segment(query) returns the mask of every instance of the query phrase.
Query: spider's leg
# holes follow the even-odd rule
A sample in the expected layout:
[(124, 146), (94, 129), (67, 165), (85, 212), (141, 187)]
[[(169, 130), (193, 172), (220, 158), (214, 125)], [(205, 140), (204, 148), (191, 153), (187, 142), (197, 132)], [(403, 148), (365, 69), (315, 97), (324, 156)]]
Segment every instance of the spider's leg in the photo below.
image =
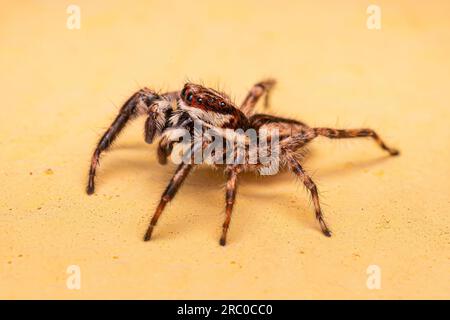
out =
[(151, 238), (154, 226), (155, 226), (167, 203), (172, 200), (175, 195), (183, 182), (188, 175), (193, 165), (189, 164), (181, 163), (178, 167), (174, 175), (165, 190), (162, 196), (158, 206), (152, 218), (144, 238), (144, 241), (149, 241)]
[(146, 111), (146, 107), (151, 105), (155, 99), (160, 97), (147, 89), (142, 89), (129, 98), (120, 109), (119, 113), (111, 125), (103, 135), (99, 141), (97, 146), (92, 156), (89, 174), (89, 179), (86, 191), (89, 195), (93, 193), (95, 189), (95, 185), (94, 181), (97, 167), (101, 153), (107, 150), (118, 135), (129, 121), (130, 120), (135, 118), (139, 115), (143, 115)]
[(266, 93), (264, 104), (265, 109), (269, 106), (270, 91), (277, 82), (273, 79), (266, 79), (254, 85), (245, 98), (240, 107), (240, 109), (246, 116), (250, 116), (253, 112), (256, 104), (260, 97), (265, 93)]
[(388, 147), (374, 130), (365, 128), (366, 129), (342, 129), (320, 128), (313, 128), (315, 134), (327, 137), (332, 139), (349, 138), (365, 137), (369, 137), (373, 138), (376, 143), (383, 149), (387, 151), (390, 155), (394, 156), (399, 154), (399, 150)]
[(285, 137), (289, 137), (301, 133), (305, 132), (310, 129), (306, 124), (300, 121), (294, 119), (284, 118), (266, 114), (262, 114), (258, 113), (253, 115), (249, 118), (250, 125), (254, 128), (263, 129), (265, 128), (269, 130), (272, 128), (278, 128), (280, 138)]
[(315, 184), (309, 176), (304, 170), (300, 164), (298, 160), (297, 161), (293, 155), (288, 155), (288, 162), (292, 170), (300, 179), (304, 184), (309, 191), (310, 191), (313, 202), (315, 209), (316, 217), (319, 222), (322, 231), (327, 237), (331, 237), (331, 232), (325, 223), (323, 215), (321, 210), (317, 188)]
[(223, 228), (222, 235), (220, 239), (220, 245), (225, 246), (226, 242), (226, 238), (229, 227), (231, 219), (232, 210), (234, 205), (237, 191), (237, 179), (239, 172), (238, 167), (230, 167), (227, 171), (228, 174), (226, 186), (226, 194), (225, 198), (226, 202), (226, 216), (225, 220), (223, 224)]
[(287, 138), (280, 142), (281, 147), (288, 150), (294, 151), (302, 147), (318, 136), (322, 136), (327, 137), (333, 139), (352, 138), (365, 137), (372, 137), (377, 144), (383, 149), (387, 151), (390, 155), (395, 156), (399, 154), (399, 150), (388, 147), (373, 129), (342, 129), (320, 128), (309, 128), (297, 134), (295, 134)]

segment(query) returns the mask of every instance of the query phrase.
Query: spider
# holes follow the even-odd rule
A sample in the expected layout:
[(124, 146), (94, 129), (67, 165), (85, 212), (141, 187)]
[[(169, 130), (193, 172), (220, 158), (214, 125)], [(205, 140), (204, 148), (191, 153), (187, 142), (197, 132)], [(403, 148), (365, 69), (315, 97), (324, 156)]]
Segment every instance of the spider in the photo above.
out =
[[(94, 193), (95, 186), (94, 181), (97, 167), (101, 153), (109, 148), (117, 136), (129, 121), (140, 116), (146, 116), (145, 127), (145, 142), (152, 143), (155, 137), (161, 136), (157, 150), (159, 162), (164, 165), (172, 151), (173, 145), (179, 143), (179, 137), (173, 134), (174, 130), (185, 129), (193, 135), (193, 122), (197, 121), (206, 127), (219, 130), (255, 129), (258, 133), (262, 129), (277, 129), (279, 134), (279, 156), (281, 165), (291, 170), (303, 183), (309, 192), (314, 206), (316, 218), (324, 235), (330, 238), (331, 232), (324, 219), (319, 200), (318, 188), (302, 166), (301, 162), (304, 148), (311, 141), (320, 136), (335, 139), (370, 137), (384, 150), (392, 156), (399, 155), (398, 151), (387, 146), (373, 129), (337, 129), (321, 127), (310, 127), (301, 121), (266, 114), (254, 113), (255, 105), (261, 97), (265, 97), (265, 108), (269, 103), (269, 95), (276, 82), (272, 79), (267, 79), (254, 85), (238, 108), (226, 94), (194, 83), (186, 83), (181, 91), (159, 94), (147, 88), (141, 89), (130, 97), (121, 108), (116, 118), (101, 138), (93, 154), (90, 167), (87, 191), (89, 195)], [(225, 219), (219, 244), (225, 246), (237, 191), (238, 177), (241, 172), (261, 169), (261, 163), (247, 163), (245, 159), (244, 163), (234, 164), (221, 164), (215, 165), (224, 168), (227, 177), (225, 197)], [(144, 237), (145, 242), (150, 240), (155, 226), (167, 203), (172, 200), (195, 164), (191, 162), (182, 162), (177, 168), (167, 187), (163, 193)]]

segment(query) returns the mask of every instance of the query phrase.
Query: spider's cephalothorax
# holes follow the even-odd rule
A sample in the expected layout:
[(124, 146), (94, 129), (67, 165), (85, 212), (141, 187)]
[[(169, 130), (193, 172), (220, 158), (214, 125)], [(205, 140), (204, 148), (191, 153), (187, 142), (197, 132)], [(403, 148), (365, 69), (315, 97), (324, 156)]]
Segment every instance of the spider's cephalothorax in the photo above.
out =
[[(319, 200), (317, 187), (301, 165), (301, 158), (303, 147), (318, 136), (322, 136), (334, 139), (344, 138), (371, 137), (383, 149), (391, 155), (398, 155), (398, 151), (387, 146), (372, 129), (348, 129), (312, 128), (299, 121), (265, 114), (254, 114), (254, 109), (258, 99), (265, 94), (265, 106), (268, 106), (269, 93), (276, 81), (270, 79), (255, 84), (239, 107), (235, 105), (226, 94), (217, 91), (197, 84), (187, 83), (181, 91), (158, 94), (146, 88), (139, 91), (129, 98), (120, 110), (119, 114), (100, 140), (92, 156), (87, 193), (91, 195), (94, 191), (94, 180), (100, 154), (109, 148), (113, 141), (129, 120), (133, 119), (140, 115), (144, 115), (148, 118), (145, 123), (145, 139), (147, 143), (152, 143), (155, 137), (161, 136), (158, 146), (158, 157), (160, 163), (165, 164), (173, 149), (173, 145), (178, 143), (180, 138), (179, 131), (183, 130), (194, 136), (194, 123), (201, 123), (202, 128), (208, 128), (220, 132), (254, 129), (258, 134), (264, 130), (277, 130), (279, 140), (279, 151), (278, 155), (280, 164), (290, 169), (304, 184), (310, 192), (315, 210), (316, 217), (324, 234), (329, 237), (331, 233), (324, 220)], [(233, 207), (235, 200), (239, 173), (248, 170), (260, 170), (263, 165), (259, 161), (254, 163), (245, 158), (243, 162), (222, 164), (227, 174), (226, 193), (226, 216), (220, 241), (220, 245), (225, 245)], [(155, 226), (167, 203), (173, 198), (195, 163), (185, 161), (179, 165), (169, 184), (163, 194), (145, 235), (144, 240), (150, 240)], [(208, 140), (202, 147), (208, 148)]]
[(180, 94), (180, 100), (179, 104), (181, 109), (189, 114), (193, 119), (201, 121), (213, 127), (234, 129), (241, 128), (243, 129), (248, 127), (248, 121), (244, 113), (234, 106), (229, 97), (222, 93), (202, 86), (190, 83), (187, 83), (184, 87)]

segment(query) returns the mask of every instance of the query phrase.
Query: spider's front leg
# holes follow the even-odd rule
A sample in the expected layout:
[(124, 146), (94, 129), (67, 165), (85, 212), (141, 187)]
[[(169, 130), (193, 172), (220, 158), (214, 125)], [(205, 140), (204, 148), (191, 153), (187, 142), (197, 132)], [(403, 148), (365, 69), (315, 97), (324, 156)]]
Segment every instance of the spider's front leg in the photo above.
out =
[(170, 182), (166, 188), (162, 196), (158, 206), (151, 220), (150, 224), (144, 237), (144, 241), (149, 241), (151, 238), (153, 230), (155, 226), (167, 203), (173, 199), (181, 185), (192, 169), (193, 165), (191, 164), (182, 163), (178, 167), (175, 173)]
[(118, 135), (130, 120), (142, 115), (149, 114), (148, 118), (145, 125), (145, 140), (149, 143), (151, 143), (155, 135), (159, 133), (165, 124), (166, 109), (170, 108), (170, 103), (168, 102), (171, 97), (172, 93), (164, 95), (159, 95), (146, 88), (138, 91), (127, 100), (121, 108), (117, 116), (111, 125), (103, 135), (100, 140), (92, 156), (89, 174), (89, 178), (86, 192), (90, 195), (94, 193), (95, 187), (95, 179), (96, 171), (101, 153), (107, 150)]
[(313, 202), (315, 209), (316, 217), (319, 222), (322, 231), (325, 236), (329, 237), (331, 236), (331, 232), (325, 223), (324, 219), (320, 205), (318, 192), (317, 188), (315, 184), (310, 177), (304, 170), (297, 159), (295, 159), (295, 156), (287, 153), (288, 163), (292, 170), (300, 179), (304, 184), (306, 188), (310, 191)]

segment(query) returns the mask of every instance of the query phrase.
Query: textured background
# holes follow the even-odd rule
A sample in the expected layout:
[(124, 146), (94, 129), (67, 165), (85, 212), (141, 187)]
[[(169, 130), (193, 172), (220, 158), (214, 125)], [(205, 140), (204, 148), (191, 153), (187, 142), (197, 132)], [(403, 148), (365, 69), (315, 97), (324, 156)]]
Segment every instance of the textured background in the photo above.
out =
[[(66, 29), (68, 1), (0, 1), (0, 86), (1, 90), (0, 149), (0, 298), (449, 298), (449, 161), (450, 5), (449, 1), (377, 1), (382, 10), (382, 30), (367, 30), (367, 1), (189, 1), (75, 1), (81, 8), (81, 30)], [(143, 143), (142, 120), (131, 125), (100, 165), (97, 193), (89, 198), (84, 192), (90, 156), (100, 135), (114, 117), (121, 102), (143, 85), (163, 90), (180, 88), (187, 79), (221, 88), (240, 101), (253, 83), (269, 75), (280, 81), (272, 97), (272, 111), (280, 115), (293, 116), (315, 126), (354, 127), (369, 126), (375, 128), (385, 140), (402, 151), (401, 157), (389, 158), (370, 141), (315, 141), (305, 167), (312, 173), (321, 193), (325, 214), (335, 234), (331, 239), (320, 234), (306, 190), (288, 173), (262, 179), (249, 174), (243, 177), (226, 248), (218, 245), (224, 213), (223, 172), (199, 169), (191, 175), (173, 203), (167, 208), (150, 243), (141, 241), (146, 225), (175, 166), (159, 167), (155, 158), (155, 147)], [(382, 289), (368, 291), (366, 268), (375, 263), (382, 271)], [(66, 289), (67, 267), (74, 264), (81, 267), (81, 290)]]

